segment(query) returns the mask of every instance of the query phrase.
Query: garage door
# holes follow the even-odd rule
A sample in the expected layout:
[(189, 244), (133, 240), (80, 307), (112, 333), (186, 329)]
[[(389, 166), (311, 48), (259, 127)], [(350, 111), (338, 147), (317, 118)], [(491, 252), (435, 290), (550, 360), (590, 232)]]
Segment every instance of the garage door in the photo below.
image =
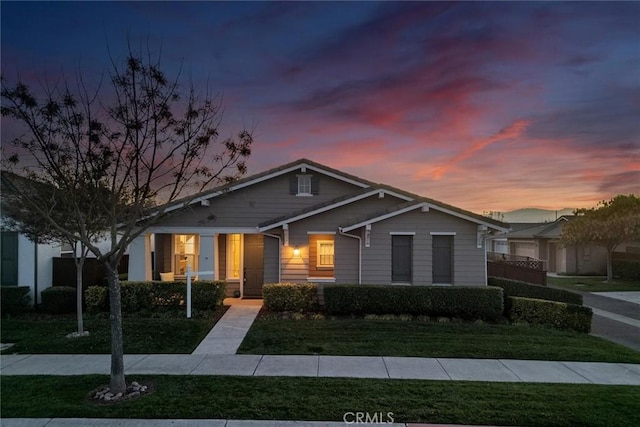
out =
[(523, 256), (527, 257), (536, 258), (536, 252), (535, 243), (513, 243), (514, 252), (512, 253), (515, 255)]

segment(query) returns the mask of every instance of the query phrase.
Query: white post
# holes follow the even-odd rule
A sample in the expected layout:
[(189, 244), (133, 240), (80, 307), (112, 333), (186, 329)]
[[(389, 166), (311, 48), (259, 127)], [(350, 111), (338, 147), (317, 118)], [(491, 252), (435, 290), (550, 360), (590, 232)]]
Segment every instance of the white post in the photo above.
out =
[(191, 318), (191, 275), (192, 274), (191, 269), (191, 267), (188, 263), (187, 268), (187, 302), (186, 300), (187, 308), (187, 312), (186, 316), (187, 318)]

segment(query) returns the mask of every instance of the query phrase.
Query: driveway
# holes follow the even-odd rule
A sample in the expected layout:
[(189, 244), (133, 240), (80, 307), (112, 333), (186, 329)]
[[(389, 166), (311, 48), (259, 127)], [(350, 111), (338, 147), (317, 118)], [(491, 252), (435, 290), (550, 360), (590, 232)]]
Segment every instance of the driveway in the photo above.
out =
[(590, 307), (594, 310), (592, 325), (592, 334), (640, 351), (640, 292), (614, 292), (592, 293), (574, 291), (583, 295), (583, 304)]

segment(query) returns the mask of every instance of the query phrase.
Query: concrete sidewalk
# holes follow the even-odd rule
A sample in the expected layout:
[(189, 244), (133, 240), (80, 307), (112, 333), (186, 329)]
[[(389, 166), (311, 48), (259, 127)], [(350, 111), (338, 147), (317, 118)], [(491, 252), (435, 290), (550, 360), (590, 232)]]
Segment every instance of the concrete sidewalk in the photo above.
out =
[[(198, 375), (231, 375), (260, 377), (281, 376), (399, 379), (438, 380), (447, 381), (453, 380), (505, 382), (588, 383), (599, 384), (640, 385), (640, 364), (490, 359), (426, 358), (401, 357), (262, 355), (149, 354), (145, 355), (125, 355), (125, 370), (127, 375), (137, 374)], [(109, 355), (5, 355), (0, 358), (0, 375), (60, 375), (109, 374)]]

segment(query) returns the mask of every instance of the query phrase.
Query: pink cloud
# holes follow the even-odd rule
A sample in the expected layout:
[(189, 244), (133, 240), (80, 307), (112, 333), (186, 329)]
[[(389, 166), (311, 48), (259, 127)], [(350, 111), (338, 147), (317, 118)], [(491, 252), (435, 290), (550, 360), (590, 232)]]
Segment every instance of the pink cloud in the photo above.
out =
[(497, 133), (486, 138), (480, 139), (448, 161), (444, 164), (436, 167), (435, 169), (427, 168), (418, 171), (414, 176), (418, 179), (423, 178), (430, 174), (436, 180), (440, 180), (442, 176), (454, 167), (458, 163), (465, 160), (478, 151), (490, 145), (498, 142), (517, 138), (521, 137), (524, 132), (529, 125), (529, 121), (525, 120), (518, 120), (510, 125), (502, 129)]

